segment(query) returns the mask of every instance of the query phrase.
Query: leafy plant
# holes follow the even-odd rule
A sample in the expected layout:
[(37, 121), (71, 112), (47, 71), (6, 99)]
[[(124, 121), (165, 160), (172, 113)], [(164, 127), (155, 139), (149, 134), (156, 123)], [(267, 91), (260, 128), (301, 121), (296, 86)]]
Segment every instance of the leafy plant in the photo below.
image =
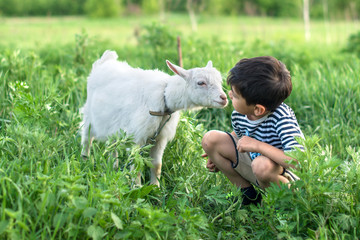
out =
[(348, 40), (347, 45), (345, 49), (346, 52), (354, 53), (355, 54), (359, 57), (360, 57), (360, 32), (358, 32), (353, 34), (348, 38)]
[(119, 15), (121, 11), (121, 5), (119, 0), (106, 0), (102, 1), (90, 0), (86, 0), (85, 7), (85, 11), (88, 16), (95, 18), (107, 18), (119, 16)]
[(163, 62), (167, 59), (177, 62), (177, 43), (176, 36), (167, 26), (157, 23), (153, 23), (142, 27), (146, 31), (140, 35), (138, 39), (139, 45), (145, 47), (146, 49), (150, 49), (153, 56), (152, 62), (156, 67), (155, 63)]

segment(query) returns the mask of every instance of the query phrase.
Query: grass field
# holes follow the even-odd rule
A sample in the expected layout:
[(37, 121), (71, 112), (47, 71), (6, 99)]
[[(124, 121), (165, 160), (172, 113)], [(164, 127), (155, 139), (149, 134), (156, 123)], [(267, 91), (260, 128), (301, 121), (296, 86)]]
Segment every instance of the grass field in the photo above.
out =
[[(0, 239), (360, 239), (360, 166), (360, 107), (360, 60), (356, 54), (344, 51), (350, 34), (360, 31), (359, 23), (313, 21), (310, 42), (304, 42), (302, 21), (285, 19), (217, 17), (198, 17), (198, 32), (192, 33), (188, 16), (168, 14), (166, 24), (152, 24), (158, 17), (133, 17), (105, 20), (91, 20), (77, 17), (63, 18), (1, 18), (0, 24)], [(208, 173), (202, 158), (201, 137), (209, 129), (231, 130), (230, 118), (231, 106), (221, 110), (205, 109), (199, 112), (187, 112), (182, 114), (176, 137), (166, 148), (160, 189), (145, 184), (142, 188), (132, 188), (130, 180), (134, 173), (125, 168), (131, 160), (142, 170), (149, 161), (138, 147), (133, 145), (130, 136), (118, 136), (115, 141), (122, 160), (123, 171), (114, 171), (108, 154), (114, 146), (107, 143), (94, 143), (90, 161), (83, 161), (80, 156), (81, 149), (78, 131), (80, 120), (79, 110), (86, 98), (86, 79), (92, 64), (106, 49), (113, 49), (133, 66), (144, 68), (158, 68), (169, 73), (165, 65), (165, 58), (177, 63), (176, 38), (181, 35), (184, 64), (186, 68), (205, 65), (209, 59), (222, 72), (224, 80), (229, 69), (241, 58), (263, 55), (273, 55), (285, 63), (291, 71), (294, 89), (287, 103), (294, 109), (305, 136), (306, 151), (292, 153), (301, 165), (295, 172), (302, 179), (292, 184), (291, 188), (272, 186), (264, 193), (262, 206), (245, 208), (227, 196), (241, 197), (240, 191), (232, 186), (221, 174)], [(148, 178), (148, 171), (144, 170), (145, 183)], [(139, 28), (137, 36), (133, 34)]]
[[(91, 36), (95, 37), (101, 41), (106, 41), (116, 46), (128, 45), (129, 44), (133, 45), (137, 43), (134, 34), (135, 29), (140, 29), (145, 24), (160, 21), (158, 16), (132, 16), (125, 18), (117, 19), (91, 20), (81, 17), (65, 17), (58, 18), (54, 17), (44, 18), (4, 18), (0, 19), (0, 27), (1, 33), (0, 45), (11, 46), (17, 48), (21, 46), (22, 48), (31, 47), (35, 45), (58, 44), (64, 44), (74, 42), (74, 35), (84, 30)], [(291, 19), (280, 19), (252, 17), (224, 17), (198, 16), (198, 32), (194, 33), (191, 29), (190, 19), (186, 16), (182, 15), (167, 15), (163, 22), (180, 35), (186, 37), (193, 35), (208, 39), (214, 37), (226, 42), (247, 41), (252, 41), (255, 39), (260, 39), (266, 41), (273, 41), (284, 40), (295, 41), (301, 45), (305, 44), (304, 33), (304, 27), (302, 21)], [(314, 20), (311, 24), (311, 36), (310, 45), (313, 44), (324, 47), (333, 47), (334, 45), (345, 44), (348, 36), (360, 30), (360, 22), (328, 22), (320, 20)]]

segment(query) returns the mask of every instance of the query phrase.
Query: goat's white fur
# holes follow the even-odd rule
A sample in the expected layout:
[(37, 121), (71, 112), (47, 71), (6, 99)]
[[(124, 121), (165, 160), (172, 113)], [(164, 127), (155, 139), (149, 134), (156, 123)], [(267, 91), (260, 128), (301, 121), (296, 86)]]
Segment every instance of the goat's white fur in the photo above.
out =
[[(83, 115), (82, 130), (82, 155), (88, 156), (93, 138), (103, 141), (121, 129), (127, 133), (133, 135), (135, 143), (143, 146), (155, 133), (168, 116), (151, 116), (148, 111), (164, 112), (166, 107), (174, 112), (157, 137), (156, 142), (150, 153), (153, 165), (150, 182), (159, 186), (162, 162), (162, 156), (167, 143), (174, 138), (180, 115), (178, 111), (203, 107), (224, 107), (227, 103), (227, 99), (222, 87), (222, 79), (219, 71), (212, 67), (213, 62), (209, 61), (206, 67), (186, 70), (167, 61), (167, 66), (177, 75), (171, 76), (158, 70), (145, 70), (138, 68), (133, 68), (125, 62), (117, 61), (118, 55), (113, 51), (106, 50), (100, 59), (94, 62), (87, 84), (87, 99), (82, 111)], [(135, 183), (140, 184), (139, 176)]]

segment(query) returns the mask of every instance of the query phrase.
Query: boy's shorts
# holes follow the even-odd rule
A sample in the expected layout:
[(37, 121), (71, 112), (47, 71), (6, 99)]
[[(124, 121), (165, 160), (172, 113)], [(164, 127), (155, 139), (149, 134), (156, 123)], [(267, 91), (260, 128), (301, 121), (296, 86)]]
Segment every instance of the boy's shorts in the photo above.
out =
[[(231, 134), (227, 132), (226, 132), (231, 138), (233, 142), (235, 148), (236, 158), (236, 164), (232, 163), (232, 166), (236, 172), (237, 172), (244, 178), (253, 184), (259, 186), (258, 182), (252, 170), (252, 169), (251, 165), (252, 161), (248, 152), (239, 152), (236, 147), (238, 146), (236, 144), (239, 139)], [(290, 181), (295, 181), (301, 179), (289, 170), (284, 168), (282, 175)]]

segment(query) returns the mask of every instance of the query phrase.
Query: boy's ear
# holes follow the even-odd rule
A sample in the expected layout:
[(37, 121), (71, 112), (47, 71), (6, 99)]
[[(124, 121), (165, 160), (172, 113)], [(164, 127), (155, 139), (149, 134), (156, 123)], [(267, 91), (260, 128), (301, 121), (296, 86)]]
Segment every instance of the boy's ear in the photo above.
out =
[(266, 111), (266, 107), (260, 104), (256, 104), (255, 106), (254, 113), (256, 116), (260, 116), (264, 114)]

